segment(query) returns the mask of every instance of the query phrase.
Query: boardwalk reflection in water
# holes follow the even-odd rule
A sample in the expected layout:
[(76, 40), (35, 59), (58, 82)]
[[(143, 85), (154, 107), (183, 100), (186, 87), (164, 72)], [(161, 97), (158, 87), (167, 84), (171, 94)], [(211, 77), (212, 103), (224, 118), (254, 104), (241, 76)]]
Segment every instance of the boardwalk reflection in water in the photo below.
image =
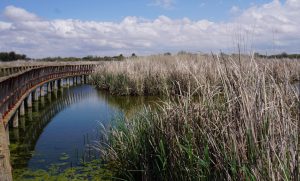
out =
[(84, 85), (80, 86), (61, 89), (57, 91), (47, 95), (34, 103), (32, 108), (26, 110), (26, 116), (20, 118), (20, 128), (10, 129), (12, 166), (15, 169), (29, 168), (34, 169), (47, 169), (51, 164), (58, 163), (70, 165), (76, 165), (84, 154), (85, 148), (85, 144), (91, 143), (99, 137), (99, 129), (100, 121), (103, 125), (108, 126), (113, 118), (117, 116), (131, 116), (137, 111), (141, 109), (145, 103), (152, 102), (156, 98), (132, 97), (123, 97), (110, 95), (102, 91), (98, 91), (89, 85)]
[[(58, 113), (74, 104), (84, 100), (95, 95), (95, 91), (93, 89), (89, 89), (88, 86), (79, 86), (81, 87), (76, 87), (61, 89), (43, 97), (38, 101), (34, 102), (32, 108), (28, 108), (24, 117), (20, 117), (20, 127), (18, 128), (10, 129), (11, 146), (11, 156), (12, 164), (14, 169), (27, 167), (29, 161), (32, 157), (33, 152), (41, 134), (43, 133), (44, 129), (55, 117)], [(59, 131), (64, 131), (62, 130), (56, 130)]]

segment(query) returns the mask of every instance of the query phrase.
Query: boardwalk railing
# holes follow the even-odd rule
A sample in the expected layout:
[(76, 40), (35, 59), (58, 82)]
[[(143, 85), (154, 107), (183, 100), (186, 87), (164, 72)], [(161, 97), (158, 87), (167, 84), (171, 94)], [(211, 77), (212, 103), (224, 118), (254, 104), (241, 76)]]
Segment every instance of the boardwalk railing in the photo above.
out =
[(8, 76), (19, 72), (25, 71), (31, 69), (41, 67), (45, 67), (41, 65), (35, 65), (33, 66), (24, 66), (8, 67), (0, 67), (0, 77)]
[(0, 115), (5, 116), (15, 105), (19, 100), (27, 91), (40, 84), (44, 82), (48, 82), (50, 80), (54, 80), (66, 77), (70, 77), (78, 75), (86, 75), (92, 73), (95, 65), (65, 65), (61, 66), (51, 66), (41, 67), (35, 68), (8, 78), (0, 82)]

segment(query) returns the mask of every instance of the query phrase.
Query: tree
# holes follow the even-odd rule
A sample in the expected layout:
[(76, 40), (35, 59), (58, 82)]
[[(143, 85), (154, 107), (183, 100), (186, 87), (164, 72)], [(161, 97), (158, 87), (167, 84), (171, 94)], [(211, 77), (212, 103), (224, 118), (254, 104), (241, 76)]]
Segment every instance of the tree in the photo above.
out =
[(285, 52), (282, 52), (280, 56), (282, 58), (287, 58), (288, 56), (289, 55)]
[(13, 52), (9, 52), (9, 59), (12, 60), (17, 60), (17, 56), (16, 56), (15, 52), (11, 51)]
[(120, 61), (124, 59), (124, 58), (123, 54), (120, 54), (120, 55), (116, 57), (118, 61)]

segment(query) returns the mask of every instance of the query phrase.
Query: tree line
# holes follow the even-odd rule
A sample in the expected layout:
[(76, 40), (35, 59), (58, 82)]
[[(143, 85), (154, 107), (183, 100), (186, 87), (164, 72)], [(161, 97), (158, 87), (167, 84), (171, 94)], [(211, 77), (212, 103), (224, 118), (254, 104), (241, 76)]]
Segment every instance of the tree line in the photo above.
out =
[[(116, 56), (102, 56), (104, 57), (98, 56), (93, 56), (91, 55), (80, 58), (76, 57), (50, 57), (39, 59), (37, 60), (44, 61), (121, 61), (125, 59), (126, 57), (122, 54), (120, 54)], [(132, 53), (131, 57), (137, 57), (135, 53)]]
[(18, 54), (13, 51), (9, 52), (0, 52), (0, 61), (11, 61), (22, 60), (26, 60), (28, 59), (26, 55), (24, 54)]

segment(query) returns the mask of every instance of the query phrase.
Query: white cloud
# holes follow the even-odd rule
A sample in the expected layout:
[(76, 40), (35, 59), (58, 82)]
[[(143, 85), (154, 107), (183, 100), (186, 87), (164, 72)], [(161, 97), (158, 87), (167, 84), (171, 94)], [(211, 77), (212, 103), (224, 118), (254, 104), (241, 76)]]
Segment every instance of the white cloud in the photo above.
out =
[(213, 22), (205, 19), (194, 21), (187, 18), (178, 19), (174, 19), (164, 16), (160, 16), (153, 20), (149, 20), (136, 17), (126, 17), (121, 22), (85, 21), (70, 19), (45, 20), (32, 13), (20, 8), (9, 6), (4, 10), (4, 14), (6, 21), (0, 19), (0, 51), (4, 51), (13, 50), (34, 57), (57, 56), (111, 55), (115, 55), (120, 53), (127, 54), (134, 52), (138, 54), (148, 54), (182, 50), (193, 51), (205, 51), (232, 50), (239, 43), (248, 46), (249, 50), (256, 50), (272, 52), (275, 51), (300, 52), (300, 13), (299, 9), (300, 5), (299, 0), (288, 0), (283, 4), (276, 0), (270, 3), (259, 6), (254, 6), (240, 12), (231, 20), (227, 22)]
[(11, 23), (3, 22), (0, 21), (0, 31), (7, 30), (11, 28), (12, 24)]
[(11, 20), (16, 21), (36, 21), (40, 19), (36, 16), (36, 15), (25, 10), (21, 8), (18, 8), (14, 6), (7, 6), (4, 11), (4, 15)]

